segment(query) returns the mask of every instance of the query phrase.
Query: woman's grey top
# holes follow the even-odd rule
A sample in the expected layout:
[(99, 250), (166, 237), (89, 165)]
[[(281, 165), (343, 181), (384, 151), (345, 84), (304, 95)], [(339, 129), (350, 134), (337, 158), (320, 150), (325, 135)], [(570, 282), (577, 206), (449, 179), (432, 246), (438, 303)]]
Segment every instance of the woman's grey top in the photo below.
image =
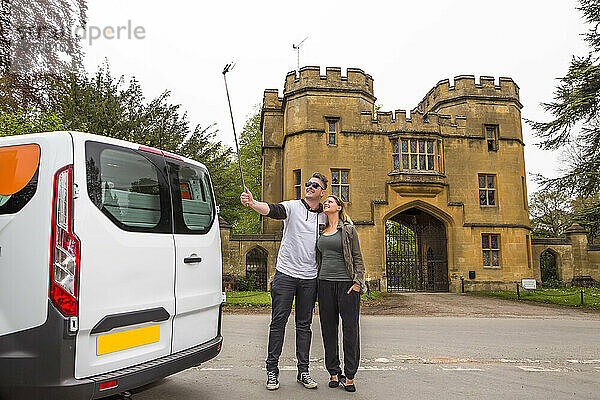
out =
[(319, 237), (317, 244), (318, 249), (322, 255), (321, 267), (318, 279), (334, 281), (352, 281), (352, 279), (349, 275), (346, 266), (343, 253), (341, 229), (338, 229), (334, 234), (328, 235), (324, 234)]

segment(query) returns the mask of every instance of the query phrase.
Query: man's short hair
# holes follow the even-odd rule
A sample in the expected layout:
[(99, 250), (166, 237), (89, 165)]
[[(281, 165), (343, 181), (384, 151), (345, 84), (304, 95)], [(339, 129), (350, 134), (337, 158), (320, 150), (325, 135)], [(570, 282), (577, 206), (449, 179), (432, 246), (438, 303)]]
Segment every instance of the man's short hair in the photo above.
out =
[(317, 178), (321, 180), (324, 185), (324, 189), (327, 189), (327, 185), (328, 181), (327, 177), (326, 177), (322, 174), (318, 172), (315, 172), (312, 176), (313, 178)]

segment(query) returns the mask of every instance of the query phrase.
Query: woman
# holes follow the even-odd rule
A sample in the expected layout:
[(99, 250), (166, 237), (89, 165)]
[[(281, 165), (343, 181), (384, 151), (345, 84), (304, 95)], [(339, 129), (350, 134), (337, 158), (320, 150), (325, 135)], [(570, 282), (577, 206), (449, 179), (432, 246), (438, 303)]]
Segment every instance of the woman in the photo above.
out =
[[(365, 292), (364, 274), (365, 270), (356, 229), (344, 210), (344, 203), (337, 196), (331, 195), (326, 198), (323, 209), (328, 218), (328, 222), (322, 234), (317, 241), (317, 261), (319, 268), (319, 280), (318, 295), (320, 320), (325, 352), (325, 363), (330, 376), (329, 387), (334, 388), (342, 384), (347, 391), (356, 392), (354, 381), (360, 358), (359, 317), (361, 292)], [(344, 363), (344, 377), (340, 368), (338, 341), (338, 328), (340, 315), (342, 320)]]

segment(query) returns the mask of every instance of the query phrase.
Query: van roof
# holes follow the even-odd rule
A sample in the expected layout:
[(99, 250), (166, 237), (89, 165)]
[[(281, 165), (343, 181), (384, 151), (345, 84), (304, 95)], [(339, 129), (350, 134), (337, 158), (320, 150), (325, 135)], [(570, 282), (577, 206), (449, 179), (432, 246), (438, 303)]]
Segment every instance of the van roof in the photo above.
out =
[[(35, 141), (35, 139), (42, 137), (48, 138), (48, 136), (53, 137), (58, 137), (67, 134), (72, 136), (73, 140), (84, 141), (90, 140), (98, 142), (113, 144), (133, 149), (139, 149), (139, 147), (150, 147), (140, 144), (99, 135), (75, 131), (54, 131), (50, 132), (11, 136), (0, 137), (0, 146), (6, 140), (7, 143), (30, 142)], [(186, 157), (175, 154), (183, 160), (183, 161), (200, 166), (207, 169), (203, 163)]]

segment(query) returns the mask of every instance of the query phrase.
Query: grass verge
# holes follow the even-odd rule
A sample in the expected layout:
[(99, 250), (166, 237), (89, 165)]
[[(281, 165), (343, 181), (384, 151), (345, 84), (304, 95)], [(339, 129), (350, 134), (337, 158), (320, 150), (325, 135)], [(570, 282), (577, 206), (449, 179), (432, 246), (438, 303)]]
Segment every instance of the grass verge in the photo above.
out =
[[(583, 307), (600, 309), (600, 289), (594, 288), (583, 288), (583, 306), (581, 303), (581, 288), (566, 288), (562, 289), (544, 289), (530, 290), (520, 289), (520, 300), (546, 303), (574, 307)], [(485, 291), (481, 292), (472, 292), (475, 294), (491, 296), (514, 300), (518, 299), (516, 292), (510, 291)]]
[(271, 299), (270, 292), (254, 291), (233, 291), (226, 293), (226, 305), (231, 306), (240, 306), (271, 307)]
[[(270, 292), (252, 291), (233, 291), (226, 293), (227, 297), (226, 304), (228, 306), (255, 307), (271, 307), (271, 299)], [(368, 302), (377, 300), (381, 296), (381, 292), (377, 291), (372, 291), (367, 293), (366, 293), (361, 296), (362, 300)]]

